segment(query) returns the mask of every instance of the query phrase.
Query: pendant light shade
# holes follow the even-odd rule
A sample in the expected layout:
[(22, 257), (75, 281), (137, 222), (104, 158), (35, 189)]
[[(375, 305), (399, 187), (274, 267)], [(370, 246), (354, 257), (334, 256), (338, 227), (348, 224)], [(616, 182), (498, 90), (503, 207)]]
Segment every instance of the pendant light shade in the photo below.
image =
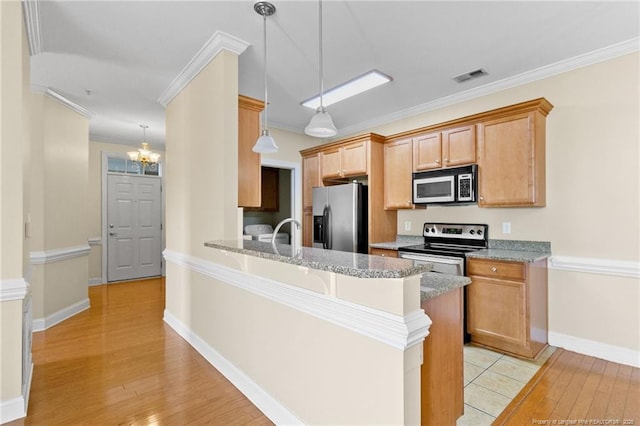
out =
[(264, 89), (265, 93), (264, 98), (264, 110), (262, 114), (262, 130), (261, 135), (251, 150), (257, 153), (274, 153), (278, 151), (278, 147), (275, 143), (274, 139), (270, 136), (267, 126), (268, 98), (267, 81), (267, 45), (266, 22), (266, 17), (274, 14), (276, 10), (274, 5), (265, 1), (260, 1), (254, 4), (254, 10), (263, 17), (263, 35), (264, 43), (263, 48), (264, 70)]
[(277, 152), (279, 148), (275, 143), (274, 139), (269, 135), (269, 131), (267, 129), (263, 129), (261, 135), (252, 149), (254, 152), (267, 154), (269, 153), (273, 153)]
[(305, 128), (305, 134), (315, 137), (323, 138), (335, 136), (337, 134), (337, 130), (329, 114), (325, 111), (324, 107), (319, 106), (317, 109), (315, 114), (309, 123)]
[(322, 0), (319, 0), (319, 75), (320, 97), (320, 105), (317, 109), (315, 114), (305, 129), (305, 134), (315, 137), (326, 138), (334, 136), (337, 134), (337, 130), (330, 116), (326, 111), (323, 104), (323, 55), (322, 20)]

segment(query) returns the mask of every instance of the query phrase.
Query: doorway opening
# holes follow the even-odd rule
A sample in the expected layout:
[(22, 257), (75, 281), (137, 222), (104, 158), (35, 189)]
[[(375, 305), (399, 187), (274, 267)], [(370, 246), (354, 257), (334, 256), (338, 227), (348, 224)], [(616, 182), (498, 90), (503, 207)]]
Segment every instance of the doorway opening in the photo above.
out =
[[(270, 242), (273, 231), (281, 220), (292, 217), (300, 223), (301, 217), (301, 171), (300, 164), (262, 158), (262, 206), (258, 208), (244, 208), (242, 230), (243, 238)], [(296, 237), (298, 247), (301, 241), (301, 231), (292, 232), (291, 223), (287, 223), (281, 227), (278, 233), (277, 243), (290, 244), (292, 236)]]

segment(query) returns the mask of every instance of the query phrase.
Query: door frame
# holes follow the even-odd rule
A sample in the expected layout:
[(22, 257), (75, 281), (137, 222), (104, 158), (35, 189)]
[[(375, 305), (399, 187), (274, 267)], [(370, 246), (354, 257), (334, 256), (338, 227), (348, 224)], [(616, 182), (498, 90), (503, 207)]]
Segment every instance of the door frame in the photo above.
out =
[[(293, 162), (261, 157), (261, 166), (271, 167), (281, 169), (287, 169), (291, 171), (291, 186), (290, 190), (291, 204), (291, 216), (301, 224), (302, 224), (302, 179), (301, 164)], [(296, 241), (297, 247), (302, 247), (302, 228), (300, 231), (296, 232)], [(242, 221), (240, 221), (240, 235), (242, 235)]]
[[(108, 260), (107, 256), (108, 246), (108, 222), (107, 218), (108, 208), (108, 199), (107, 195), (108, 185), (107, 178), (108, 174), (121, 174), (119, 173), (108, 173), (108, 158), (115, 158), (128, 159), (127, 153), (101, 151), (101, 241), (102, 275), (102, 284), (108, 284)], [(156, 178), (161, 180), (161, 218), (162, 222), (161, 239), (161, 248), (166, 247), (165, 204), (164, 181), (164, 175), (162, 171), (163, 163), (160, 161), (158, 165), (160, 168), (160, 176), (145, 176)], [(162, 276), (166, 276), (166, 262), (162, 261)], [(129, 174), (127, 176), (137, 176)]]

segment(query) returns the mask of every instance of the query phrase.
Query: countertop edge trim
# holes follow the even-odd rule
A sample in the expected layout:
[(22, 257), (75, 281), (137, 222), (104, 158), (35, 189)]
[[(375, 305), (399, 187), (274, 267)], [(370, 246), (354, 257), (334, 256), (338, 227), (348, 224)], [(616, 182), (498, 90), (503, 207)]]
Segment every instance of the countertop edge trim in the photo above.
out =
[(431, 322), (430, 318), (420, 309), (401, 316), (367, 307), (259, 276), (171, 250), (165, 250), (163, 254), (166, 261), (263, 297), (275, 302), (378, 341), (396, 349), (405, 350), (414, 345), (421, 343), (427, 335)]

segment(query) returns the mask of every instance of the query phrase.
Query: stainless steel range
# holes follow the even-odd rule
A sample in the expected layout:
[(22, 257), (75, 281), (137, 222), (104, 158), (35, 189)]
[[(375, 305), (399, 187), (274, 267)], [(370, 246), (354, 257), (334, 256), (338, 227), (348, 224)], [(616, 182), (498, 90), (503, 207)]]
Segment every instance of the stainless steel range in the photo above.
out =
[(423, 263), (433, 263), (432, 272), (436, 272), (462, 276), (465, 276), (465, 254), (469, 252), (487, 248), (488, 242), (488, 224), (458, 224), (429, 222), (423, 225), (424, 244), (399, 248), (399, 257)]

